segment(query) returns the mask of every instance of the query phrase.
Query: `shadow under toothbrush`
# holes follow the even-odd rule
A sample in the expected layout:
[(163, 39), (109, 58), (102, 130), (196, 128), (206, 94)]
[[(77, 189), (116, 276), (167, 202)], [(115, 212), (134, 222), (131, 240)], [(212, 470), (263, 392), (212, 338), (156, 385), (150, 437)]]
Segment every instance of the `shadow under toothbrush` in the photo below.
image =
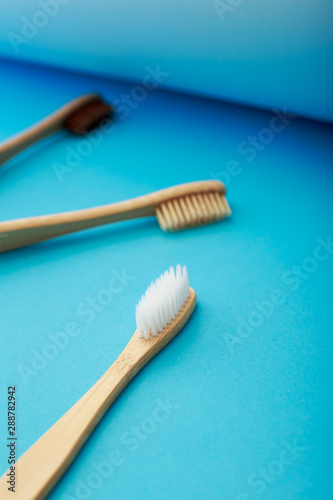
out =
[[(37, 257), (42, 254), (49, 253), (54, 253), (58, 259), (60, 250), (62, 255), (66, 252), (70, 255), (93, 250), (102, 246), (107, 246), (125, 241), (134, 242), (145, 238), (159, 235), (161, 237), (170, 241), (183, 235), (193, 233), (198, 234), (201, 230), (202, 234), (217, 230), (212, 228), (228, 227), (232, 223), (233, 215), (216, 223), (212, 223), (174, 232), (163, 232), (160, 228), (158, 223), (155, 217), (120, 222), (109, 226), (102, 226), (89, 229), (79, 232), (66, 235), (25, 247), (12, 250), (4, 253), (0, 253), (0, 264), (14, 262), (20, 258)], [(235, 213), (234, 207), (232, 212)]]

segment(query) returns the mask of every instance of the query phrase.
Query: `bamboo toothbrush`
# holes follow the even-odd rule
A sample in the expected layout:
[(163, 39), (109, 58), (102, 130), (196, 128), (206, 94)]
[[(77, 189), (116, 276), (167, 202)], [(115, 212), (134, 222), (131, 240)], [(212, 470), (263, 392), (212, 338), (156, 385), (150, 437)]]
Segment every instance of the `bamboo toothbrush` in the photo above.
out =
[(186, 267), (178, 265), (175, 272), (172, 267), (151, 284), (136, 307), (136, 317), (137, 329), (130, 341), (118, 358), (107, 371), (83, 397), (38, 440), (16, 463), (17, 477), (16, 493), (9, 492), (6, 473), (0, 480), (0, 498), (15, 498), (15, 500), (41, 500), (46, 497), (73, 460), (97, 424), (114, 401), (131, 380), (152, 358), (176, 336), (191, 316), (196, 304), (196, 294), (189, 285)]
[(231, 215), (231, 211), (225, 196), (226, 192), (225, 187), (220, 181), (201, 181), (179, 185), (126, 201), (83, 210), (8, 221), (0, 223), (0, 253), (22, 247), (66, 234), (101, 225), (123, 220), (156, 215), (161, 228), (165, 231), (173, 231), (195, 226), (205, 223), (210, 223)]
[(113, 108), (101, 100), (100, 96), (92, 93), (83, 95), (71, 101), (40, 121), (9, 139), (0, 144), (0, 167), (11, 158), (33, 144), (63, 129), (67, 129), (76, 134), (80, 135), (85, 133), (96, 127), (99, 123), (113, 112)]

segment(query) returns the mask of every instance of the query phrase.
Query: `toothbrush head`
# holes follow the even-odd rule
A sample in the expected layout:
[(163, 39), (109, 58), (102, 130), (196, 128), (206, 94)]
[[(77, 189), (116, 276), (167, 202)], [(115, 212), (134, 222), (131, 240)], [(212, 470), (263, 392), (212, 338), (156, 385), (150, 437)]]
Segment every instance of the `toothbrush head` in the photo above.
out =
[(160, 226), (163, 231), (175, 231), (218, 221), (223, 219), (231, 215), (231, 210), (226, 198), (226, 190), (224, 185), (218, 181), (204, 181), (195, 183), (195, 190), (172, 197), (158, 204), (155, 209), (156, 215)]
[(172, 267), (166, 271), (150, 285), (136, 307), (136, 320), (138, 337), (147, 341), (153, 340), (161, 334), (165, 337), (172, 336), (167, 340), (169, 341), (177, 334), (193, 312), (196, 302), (196, 295), (193, 289), (189, 287), (189, 281), (186, 266), (177, 265), (176, 270)]
[(77, 107), (66, 119), (63, 126), (75, 134), (82, 135), (96, 128), (107, 118), (115, 112), (112, 106), (102, 100), (100, 96), (96, 94), (88, 94), (87, 96), (83, 96), (81, 105)]

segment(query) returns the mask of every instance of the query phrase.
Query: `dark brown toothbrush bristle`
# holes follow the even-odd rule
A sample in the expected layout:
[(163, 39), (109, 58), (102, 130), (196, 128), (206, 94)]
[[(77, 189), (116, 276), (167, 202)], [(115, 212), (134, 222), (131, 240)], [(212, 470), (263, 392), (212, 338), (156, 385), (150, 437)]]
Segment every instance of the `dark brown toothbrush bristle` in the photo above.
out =
[(83, 134), (97, 127), (101, 122), (103, 120), (107, 118), (114, 112), (114, 108), (110, 105), (106, 103), (99, 98), (96, 99), (77, 110), (72, 113), (65, 121), (64, 126), (66, 128), (75, 134)]

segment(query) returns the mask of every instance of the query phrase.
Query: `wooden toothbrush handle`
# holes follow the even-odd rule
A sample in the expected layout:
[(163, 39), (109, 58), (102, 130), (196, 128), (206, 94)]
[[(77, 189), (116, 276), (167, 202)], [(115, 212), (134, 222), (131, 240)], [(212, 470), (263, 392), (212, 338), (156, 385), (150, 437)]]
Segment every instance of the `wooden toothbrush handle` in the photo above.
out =
[(69, 466), (97, 424), (117, 397), (138, 371), (135, 366), (129, 367), (123, 352), (116, 361), (94, 386), (43, 435), (23, 455), (17, 462), (15, 466), (16, 476), (16, 484), (15, 493), (8, 490), (7, 471), (0, 480), (0, 498), (4, 500), (15, 498), (15, 500), (41, 500), (46, 497)]
[(97, 226), (134, 218), (152, 216), (155, 214), (154, 207), (133, 203), (135, 200), (132, 202), (123, 202), (85, 210), (21, 219), (0, 223), (0, 253), (19, 248), (67, 234), (90, 228)]
[(17, 134), (8, 140), (0, 144), (0, 167), (11, 158), (33, 144), (57, 132), (63, 128), (65, 119), (77, 109), (84, 105), (92, 101), (96, 98), (96, 94), (87, 94), (75, 99), (63, 106), (53, 113), (25, 130)]

